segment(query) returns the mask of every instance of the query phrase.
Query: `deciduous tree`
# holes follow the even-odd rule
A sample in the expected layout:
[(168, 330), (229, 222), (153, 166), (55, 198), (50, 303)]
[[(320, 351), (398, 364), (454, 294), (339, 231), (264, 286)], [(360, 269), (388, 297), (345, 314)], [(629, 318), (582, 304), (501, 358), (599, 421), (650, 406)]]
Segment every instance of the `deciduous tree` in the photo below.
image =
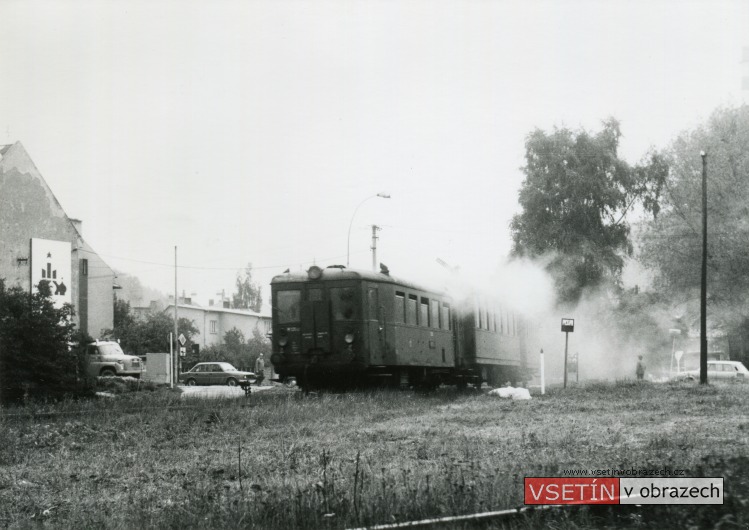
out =
[(5, 288), (4, 280), (0, 279), (0, 400), (5, 402), (18, 400), (27, 394), (33, 397), (46, 397), (59, 398), (64, 396), (84, 393), (88, 390), (83, 384), (85, 369), (83, 358), (76, 349), (71, 347), (74, 336), (73, 307), (67, 304), (58, 309), (51, 300), (49, 282), (40, 282), (37, 292), (31, 294), (17, 287)]
[(256, 312), (260, 312), (262, 305), (262, 288), (257, 284), (252, 281), (252, 264), (248, 263), (247, 267), (242, 272), (238, 273), (236, 280), (236, 291), (233, 295), (232, 299), (234, 308), (241, 309), (248, 309)]
[(521, 213), (514, 216), (511, 225), (514, 255), (546, 259), (547, 268), (555, 279), (559, 302), (577, 302), (585, 288), (597, 287), (609, 283), (618, 284), (625, 257), (632, 254), (627, 215), (638, 202), (647, 212), (658, 213), (660, 193), (667, 174), (667, 165), (659, 154), (651, 152), (641, 164), (633, 167), (619, 157), (618, 150), (621, 133), (617, 120), (609, 119), (603, 123), (603, 129), (594, 135), (584, 130), (574, 131), (564, 128), (556, 128), (550, 133), (535, 129), (526, 139), (526, 163), (523, 169), (525, 178), (519, 194)]
[[(663, 195), (661, 216), (645, 226), (640, 237), (641, 259), (655, 274), (656, 288), (682, 304), (686, 319), (693, 322), (698, 317), (702, 248), (702, 151), (707, 153), (707, 176), (708, 258), (707, 285), (709, 326), (729, 331), (735, 338), (749, 336), (749, 305), (746, 301), (749, 293), (749, 246), (747, 240), (749, 231), (749, 106), (717, 109), (706, 122), (692, 130), (683, 132), (663, 153), (671, 169)], [(749, 349), (743, 339), (734, 342), (748, 359)]]

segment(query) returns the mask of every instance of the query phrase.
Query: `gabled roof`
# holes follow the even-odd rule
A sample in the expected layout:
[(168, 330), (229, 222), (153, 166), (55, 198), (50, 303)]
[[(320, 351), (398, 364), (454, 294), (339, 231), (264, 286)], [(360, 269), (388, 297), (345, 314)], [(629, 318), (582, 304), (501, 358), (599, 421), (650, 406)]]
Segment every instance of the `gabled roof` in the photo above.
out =
[[(22, 175), (30, 177), (39, 182), (45, 193), (53, 210), (54, 215), (64, 218), (70, 226), (73, 232), (77, 234), (79, 250), (84, 250), (98, 255), (85, 240), (75, 223), (67, 214), (20, 141), (13, 143), (0, 146), (0, 173), (5, 173), (16, 172)], [(114, 270), (99, 256), (98, 257), (114, 274)], [(2, 189), (3, 179), (0, 179), (0, 189)]]
[[(188, 309), (206, 312), (231, 314), (255, 317), (261, 319), (270, 319), (270, 315), (265, 315), (246, 309), (233, 309), (214, 306), (206, 307), (187, 304), (179, 304), (177, 309)], [(165, 307), (164, 312), (175, 306), (171, 303)]]

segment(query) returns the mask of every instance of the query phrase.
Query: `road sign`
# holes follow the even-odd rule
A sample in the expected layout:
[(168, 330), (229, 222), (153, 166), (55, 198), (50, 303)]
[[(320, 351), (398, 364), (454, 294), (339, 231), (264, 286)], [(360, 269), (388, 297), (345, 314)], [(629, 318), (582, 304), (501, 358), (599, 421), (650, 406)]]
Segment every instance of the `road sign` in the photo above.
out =
[(184, 346), (187, 340), (184, 334), (180, 333), (178, 339), (182, 347), (183, 346)]
[(574, 332), (574, 319), (564, 318), (561, 321), (561, 331), (564, 332)]
[(186, 355), (186, 348), (184, 347), (180, 347), (180, 355), (181, 357), (185, 357)]

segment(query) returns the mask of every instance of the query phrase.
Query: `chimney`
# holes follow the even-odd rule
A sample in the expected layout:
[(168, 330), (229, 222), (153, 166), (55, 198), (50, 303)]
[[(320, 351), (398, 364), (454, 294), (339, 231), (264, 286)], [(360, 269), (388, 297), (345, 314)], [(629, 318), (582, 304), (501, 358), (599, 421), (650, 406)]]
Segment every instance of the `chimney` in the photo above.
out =
[(71, 218), (70, 219), (70, 220), (79, 235), (83, 236), (82, 229), (82, 220)]
[(228, 301), (223, 301), (223, 308), (228, 309), (230, 309), (230, 302)]

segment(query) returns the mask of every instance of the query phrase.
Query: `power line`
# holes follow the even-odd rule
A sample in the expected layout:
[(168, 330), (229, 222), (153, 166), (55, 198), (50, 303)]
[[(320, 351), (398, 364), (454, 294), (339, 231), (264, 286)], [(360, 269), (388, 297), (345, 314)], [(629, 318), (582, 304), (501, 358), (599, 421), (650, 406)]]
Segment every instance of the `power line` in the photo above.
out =
[[(83, 249), (77, 249), (80, 251), (98, 255), (99, 256), (114, 259), (168, 268), (174, 268), (174, 264), (155, 262), (104, 254), (99, 253)], [(177, 269), (200, 270), (230, 270), (234, 271), (245, 268), (244, 266), (222, 267), (212, 267), (185, 265), (178, 265)], [(306, 264), (314, 264), (320, 261), (329, 261), (341, 259), (346, 255), (339, 255), (321, 258), (314, 258), (295, 263)], [(274, 265), (252, 266), (252, 270), (258, 270), (284, 268), (289, 266), (289, 263), (278, 265)], [(363, 253), (363, 251), (358, 253)]]

